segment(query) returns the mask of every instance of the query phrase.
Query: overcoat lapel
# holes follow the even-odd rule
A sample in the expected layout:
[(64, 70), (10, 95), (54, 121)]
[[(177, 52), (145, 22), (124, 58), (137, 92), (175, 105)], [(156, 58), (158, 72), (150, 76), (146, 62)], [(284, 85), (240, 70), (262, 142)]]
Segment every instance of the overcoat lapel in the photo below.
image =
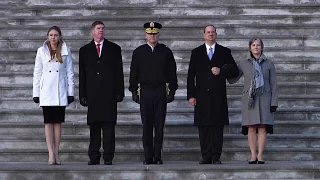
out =
[(208, 56), (207, 51), (205, 44), (202, 45), (202, 50), (201, 50), (204, 58), (202, 58), (208, 60), (206, 61), (210, 61), (210, 60)]
[(93, 55), (94, 55), (95, 59), (99, 59), (99, 56), (98, 55), (96, 46), (94, 40), (92, 40), (89, 45), (90, 50)]
[(220, 67), (221, 68), (223, 64), (223, 59), (220, 57), (219, 57), (221, 49), (220, 50), (220, 45), (216, 43), (215, 48), (215, 50), (213, 56), (211, 60), (211, 65), (216, 67)]

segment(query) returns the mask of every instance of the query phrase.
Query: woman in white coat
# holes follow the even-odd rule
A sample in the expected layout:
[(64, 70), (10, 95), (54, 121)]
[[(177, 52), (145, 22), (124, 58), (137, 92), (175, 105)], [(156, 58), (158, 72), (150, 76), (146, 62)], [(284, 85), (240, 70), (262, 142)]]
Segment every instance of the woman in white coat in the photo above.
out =
[(61, 37), (62, 36), (60, 28), (56, 26), (52, 26), (47, 33), (48, 38), (44, 43), (42, 47), (38, 48), (35, 61), (35, 65), (33, 77), (33, 102), (38, 103), (41, 108), (42, 106), (44, 119), (46, 141), (49, 154), (48, 164), (61, 164), (59, 157), (59, 150), (61, 135), (61, 125), (65, 120), (65, 108), (74, 101), (74, 71), (71, 51)]

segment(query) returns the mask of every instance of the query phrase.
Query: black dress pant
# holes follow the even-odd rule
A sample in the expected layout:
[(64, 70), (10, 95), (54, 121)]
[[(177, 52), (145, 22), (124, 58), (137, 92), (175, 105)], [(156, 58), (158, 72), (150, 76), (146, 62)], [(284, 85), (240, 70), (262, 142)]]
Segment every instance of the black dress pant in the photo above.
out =
[[(143, 143), (144, 153), (145, 159), (149, 161), (161, 159), (162, 155), (163, 137), (163, 130), (165, 121), (167, 104), (166, 99), (166, 90), (165, 86), (161, 87), (151, 88), (145, 88), (141, 87), (140, 96), (140, 106), (141, 116), (143, 128)], [(153, 127), (154, 129), (154, 139), (153, 136)]]
[(220, 160), (221, 152), (222, 152), (223, 138), (223, 132), (224, 126), (222, 125), (218, 125), (220, 126), (198, 126), (199, 135), (201, 151), (203, 160)]
[(106, 161), (112, 161), (114, 156), (115, 146), (115, 123), (94, 123), (90, 124), (90, 141), (88, 153), (89, 157), (91, 161), (100, 161), (101, 153), (100, 154), (101, 140), (101, 129), (103, 133), (103, 148), (104, 150), (103, 155), (103, 159)]

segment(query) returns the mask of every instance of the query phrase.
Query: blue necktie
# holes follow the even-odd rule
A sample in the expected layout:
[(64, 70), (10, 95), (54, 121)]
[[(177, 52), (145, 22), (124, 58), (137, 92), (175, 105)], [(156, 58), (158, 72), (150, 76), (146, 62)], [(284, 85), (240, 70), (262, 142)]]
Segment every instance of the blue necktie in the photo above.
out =
[(208, 56), (211, 61), (213, 55), (213, 51), (212, 47), (209, 48), (209, 52)]

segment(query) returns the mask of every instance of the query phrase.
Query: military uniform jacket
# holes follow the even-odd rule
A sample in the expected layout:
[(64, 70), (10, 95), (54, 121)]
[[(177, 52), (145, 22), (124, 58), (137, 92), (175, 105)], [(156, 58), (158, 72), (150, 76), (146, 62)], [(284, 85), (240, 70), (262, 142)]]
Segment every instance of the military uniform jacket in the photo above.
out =
[[(198, 126), (229, 125), (228, 110), (226, 92), (226, 77), (233, 77), (238, 75), (239, 71), (229, 49), (220, 45), (216, 43), (215, 47), (215, 51), (211, 61), (209, 59), (207, 53), (205, 44), (202, 45), (192, 50), (191, 58), (190, 58), (187, 81), (187, 98), (188, 100), (192, 97), (196, 98), (196, 103), (194, 117), (194, 124)], [(219, 75), (213, 75), (211, 71), (211, 67), (218, 67), (221, 69), (226, 63), (234, 67), (223, 75), (221, 71)]]
[(117, 115), (117, 96), (122, 99), (124, 96), (124, 83), (123, 68), (121, 50), (120, 46), (116, 44), (105, 39), (102, 48), (100, 58), (98, 55), (95, 44), (93, 40), (88, 44), (80, 48), (79, 55), (79, 96), (80, 98), (84, 97), (87, 98), (88, 104), (88, 109), (87, 122), (90, 126), (91, 123), (99, 122), (116, 123)]
[(176, 70), (176, 63), (172, 52), (167, 46), (158, 43), (154, 48), (153, 53), (151, 47), (147, 44), (142, 45), (135, 49), (132, 56), (132, 60), (130, 70), (130, 75), (129, 84), (130, 82), (129, 90), (132, 92), (137, 90), (139, 85), (145, 85), (148, 87), (153, 87), (162, 86), (169, 82), (169, 90), (174, 92), (178, 89)]

